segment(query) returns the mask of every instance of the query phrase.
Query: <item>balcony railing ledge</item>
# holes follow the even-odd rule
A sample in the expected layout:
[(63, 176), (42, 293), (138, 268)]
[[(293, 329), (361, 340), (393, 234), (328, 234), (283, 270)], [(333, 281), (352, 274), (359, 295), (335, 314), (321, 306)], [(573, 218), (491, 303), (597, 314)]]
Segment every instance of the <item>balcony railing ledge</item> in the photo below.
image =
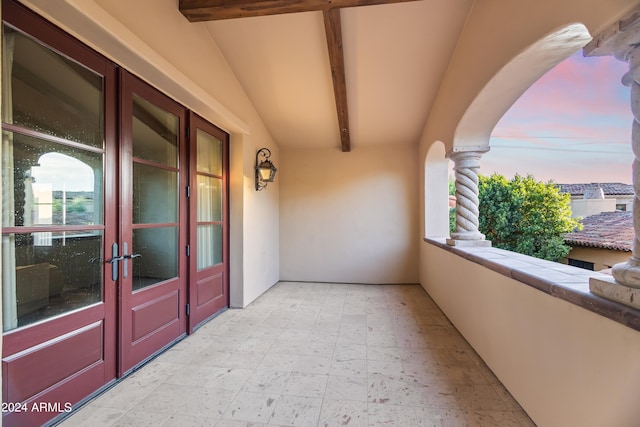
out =
[(594, 277), (609, 277), (601, 273), (594, 272), (567, 265), (536, 258), (493, 247), (469, 247), (448, 245), (445, 238), (424, 238), (426, 243), (431, 244), (498, 273), (557, 298), (561, 299), (615, 321), (636, 330), (640, 331), (640, 310), (606, 299), (594, 294), (589, 291), (589, 278)]

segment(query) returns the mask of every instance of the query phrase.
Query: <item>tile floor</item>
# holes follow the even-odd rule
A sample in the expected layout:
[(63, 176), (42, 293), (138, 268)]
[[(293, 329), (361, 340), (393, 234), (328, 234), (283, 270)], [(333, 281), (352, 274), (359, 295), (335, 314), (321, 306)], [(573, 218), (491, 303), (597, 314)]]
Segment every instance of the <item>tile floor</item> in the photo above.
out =
[(248, 426), (480, 426), (503, 427), (535, 425), (464, 339), (459, 334), (419, 285), (357, 285), (280, 282), (244, 310), (228, 310), (63, 421), (62, 426), (216, 426), (225, 427)]

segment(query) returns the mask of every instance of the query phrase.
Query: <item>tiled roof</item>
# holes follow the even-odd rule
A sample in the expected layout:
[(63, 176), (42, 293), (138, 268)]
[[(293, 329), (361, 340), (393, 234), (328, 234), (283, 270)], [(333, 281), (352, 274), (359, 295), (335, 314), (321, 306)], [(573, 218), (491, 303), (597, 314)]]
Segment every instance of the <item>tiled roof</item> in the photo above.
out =
[(555, 184), (560, 188), (560, 192), (569, 193), (573, 196), (583, 196), (586, 189), (594, 189), (600, 186), (603, 190), (605, 195), (634, 195), (633, 185), (621, 183), (583, 183), (581, 184)]
[(581, 231), (575, 231), (565, 235), (565, 243), (572, 246), (584, 246), (624, 251), (631, 251), (634, 238), (633, 217), (633, 212), (605, 212), (595, 215), (588, 216), (582, 220), (583, 228)]

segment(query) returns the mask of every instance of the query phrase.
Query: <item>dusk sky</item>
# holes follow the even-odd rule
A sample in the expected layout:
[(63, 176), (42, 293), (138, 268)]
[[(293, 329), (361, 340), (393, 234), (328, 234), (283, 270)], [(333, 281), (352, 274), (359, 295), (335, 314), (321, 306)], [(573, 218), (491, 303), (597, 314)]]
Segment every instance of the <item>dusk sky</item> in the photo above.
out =
[(533, 85), (512, 107), (499, 122), (492, 133), (490, 144), (491, 150), (481, 158), (480, 173), (486, 175), (496, 172), (510, 178), (516, 173), (523, 175), (531, 174), (539, 181), (553, 181), (557, 183), (621, 182), (631, 183), (631, 167), (633, 156), (631, 149), (631, 130), (633, 118), (629, 105), (630, 89), (622, 85), (621, 79), (628, 68), (627, 64), (612, 57), (583, 57), (579, 51), (549, 72)]

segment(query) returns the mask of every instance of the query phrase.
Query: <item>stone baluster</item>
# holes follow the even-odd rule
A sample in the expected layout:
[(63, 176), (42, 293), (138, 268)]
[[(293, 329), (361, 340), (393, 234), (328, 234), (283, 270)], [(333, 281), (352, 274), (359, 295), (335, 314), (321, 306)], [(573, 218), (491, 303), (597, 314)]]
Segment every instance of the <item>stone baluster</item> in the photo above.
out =
[(454, 163), (456, 193), (456, 230), (446, 242), (450, 245), (479, 246), (490, 246), (491, 244), (478, 229), (479, 223), (478, 177), (479, 161), (482, 155), (489, 150), (488, 146), (484, 147), (456, 147), (448, 156)]

